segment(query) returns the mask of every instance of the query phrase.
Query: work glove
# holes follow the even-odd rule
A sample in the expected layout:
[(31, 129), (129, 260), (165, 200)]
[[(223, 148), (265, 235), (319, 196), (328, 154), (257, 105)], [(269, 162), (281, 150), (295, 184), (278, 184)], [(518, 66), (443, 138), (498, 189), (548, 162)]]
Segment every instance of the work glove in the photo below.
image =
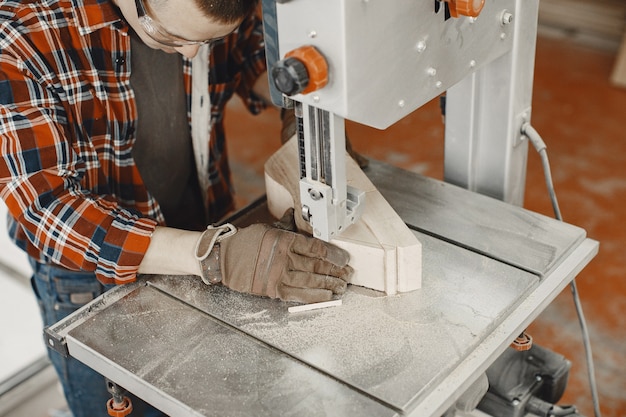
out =
[[(281, 132), (281, 143), (284, 144), (292, 138), (296, 133), (296, 117), (293, 109), (289, 109), (281, 108), (281, 119), (282, 123)], [(369, 160), (354, 150), (346, 132), (346, 150), (351, 157), (357, 162), (358, 166), (362, 169), (366, 168), (369, 164)]]
[(207, 228), (198, 242), (196, 254), (203, 270), (203, 280), (208, 283), (220, 282), (235, 291), (302, 303), (311, 303), (331, 300), (334, 295), (341, 295), (346, 291), (347, 285), (353, 273), (353, 269), (348, 265), (349, 255), (346, 251), (326, 242), (297, 233), (263, 224), (257, 224), (237, 230), (231, 225)]
[(294, 232), (298, 232), (298, 229), (294, 214), (294, 208), (288, 208), (280, 219), (276, 221), (271, 225), (274, 227), (280, 229)]

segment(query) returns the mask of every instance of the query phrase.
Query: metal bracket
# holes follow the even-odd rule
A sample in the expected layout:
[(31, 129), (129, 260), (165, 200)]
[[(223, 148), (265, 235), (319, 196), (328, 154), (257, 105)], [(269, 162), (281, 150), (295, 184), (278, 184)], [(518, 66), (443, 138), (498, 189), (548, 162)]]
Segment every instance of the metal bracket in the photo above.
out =
[(65, 357), (69, 357), (69, 353), (66, 342), (65, 337), (60, 336), (49, 327), (44, 327), (44, 338), (46, 345), (59, 353)]
[(311, 224), (314, 236), (328, 242), (358, 220), (362, 212), (365, 193), (353, 187), (347, 185), (346, 170), (345, 131), (344, 119), (332, 113), (304, 104), (297, 102), (295, 113), (298, 123), (298, 148), (300, 163), (300, 192), (302, 215), (305, 220)]

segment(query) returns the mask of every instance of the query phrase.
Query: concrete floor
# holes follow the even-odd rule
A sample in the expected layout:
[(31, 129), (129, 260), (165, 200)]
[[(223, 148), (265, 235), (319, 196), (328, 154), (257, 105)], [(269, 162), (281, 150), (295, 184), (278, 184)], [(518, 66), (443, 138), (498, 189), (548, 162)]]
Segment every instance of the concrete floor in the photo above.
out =
[[(626, 158), (626, 137), (623, 129), (626, 105), (626, 90), (610, 86), (609, 79), (616, 53), (574, 44), (566, 40), (540, 37), (537, 50), (532, 122), (547, 144), (556, 188), (564, 221), (586, 228), (589, 237), (601, 241), (600, 253), (578, 277), (577, 282), (591, 336), (603, 417), (621, 417), (626, 415), (626, 379), (624, 369), (626, 361), (626, 344), (623, 339), (626, 329), (626, 256), (622, 253), (626, 239)], [(439, 179), (443, 178), (443, 126), (436, 99), (387, 130), (381, 131), (350, 123), (347, 128), (355, 149), (367, 156)], [(227, 117), (230, 153), (241, 206), (263, 192), (262, 170), (265, 158), (279, 147), (279, 132), (278, 113), (272, 109), (251, 121), (236, 101)], [(536, 343), (561, 353), (573, 362), (568, 388), (561, 403), (575, 403), (583, 415), (592, 416), (593, 412), (581, 335), (570, 291), (566, 289), (528, 329)], [(531, 150), (529, 157), (525, 207), (549, 216), (553, 216), (539, 157)]]

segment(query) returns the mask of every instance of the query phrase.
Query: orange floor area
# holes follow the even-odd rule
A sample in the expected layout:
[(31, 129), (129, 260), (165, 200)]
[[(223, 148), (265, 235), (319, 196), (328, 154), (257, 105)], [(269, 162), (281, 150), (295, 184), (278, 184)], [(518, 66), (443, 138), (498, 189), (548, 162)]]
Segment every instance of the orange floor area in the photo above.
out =
[[(620, 417), (626, 415), (626, 258), (625, 252), (626, 239), (626, 90), (610, 86), (609, 79), (615, 57), (613, 53), (573, 44), (567, 41), (539, 38), (537, 50), (532, 122), (547, 144), (557, 194), (565, 221), (586, 228), (589, 237), (600, 241), (600, 253), (576, 279), (592, 341), (597, 380), (603, 417)], [(348, 123), (348, 132), (355, 148), (364, 155), (439, 179), (443, 177), (443, 127), (438, 104), (435, 100), (385, 131)], [(227, 115), (230, 155), (241, 206), (263, 192), (262, 168), (265, 158), (279, 147), (278, 111), (270, 110), (250, 121), (238, 103), (234, 103)], [(575, 403), (583, 415), (594, 416), (580, 331), (570, 291), (566, 289), (531, 326), (530, 332), (537, 343), (561, 353), (573, 362), (568, 388), (561, 403)], [(547, 215), (553, 215), (546, 189), (539, 157), (531, 150), (529, 158), (525, 207)]]

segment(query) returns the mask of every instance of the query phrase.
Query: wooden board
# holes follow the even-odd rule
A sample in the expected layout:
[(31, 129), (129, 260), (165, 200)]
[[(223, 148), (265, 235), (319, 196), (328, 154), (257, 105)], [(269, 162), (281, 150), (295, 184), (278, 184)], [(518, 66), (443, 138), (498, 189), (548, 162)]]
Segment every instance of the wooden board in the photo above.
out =
[[(415, 290), (421, 287), (422, 264), (422, 246), (415, 236), (354, 161), (347, 155), (346, 174), (348, 184), (365, 192), (365, 206), (360, 220), (346, 230), (337, 238), (330, 242), (347, 250), (351, 255), (350, 265), (356, 270), (351, 283), (384, 292), (388, 295)], [(296, 142), (293, 138), (281, 148), (266, 162), (265, 169), (266, 191), (269, 211), (278, 219), (290, 207), (297, 207), (296, 213), (300, 213), (298, 156)], [(310, 233), (310, 225), (296, 215), (296, 222), (299, 229)]]

